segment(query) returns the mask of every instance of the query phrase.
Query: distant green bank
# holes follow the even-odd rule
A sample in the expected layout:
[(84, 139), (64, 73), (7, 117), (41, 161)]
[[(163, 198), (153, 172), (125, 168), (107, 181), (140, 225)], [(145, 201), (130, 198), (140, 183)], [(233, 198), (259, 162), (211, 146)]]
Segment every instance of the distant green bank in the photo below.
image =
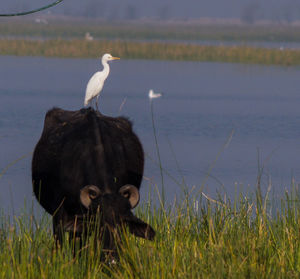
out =
[(52, 38), (77, 39), (83, 38), (88, 31), (94, 38), (99, 39), (141, 40), (164, 40), (199, 41), (210, 41), (261, 42), (300, 42), (300, 27), (286, 24), (268, 25), (217, 24), (207, 24), (196, 22), (184, 22), (145, 21), (126, 21), (122, 22), (98, 20), (87, 19), (67, 18), (63, 19), (59, 18), (51, 18), (46, 19), (46, 24), (36, 22), (36, 17), (25, 17), (27, 18), (0, 19), (0, 35), (8, 37)]
[(169, 43), (155, 42), (109, 41), (89, 41), (76, 39), (72, 40), (55, 39), (51, 40), (44, 40), (2, 39), (0, 42), (0, 55), (31, 56), (38, 56), (68, 58), (96, 58), (107, 52), (111, 53), (124, 59), (143, 59), (164, 60), (187, 61), (224, 62), (253, 64), (276, 65), (300, 65), (300, 50), (293, 50), (287, 49), (283, 50), (252, 47), (240, 46), (203, 46), (192, 44)]

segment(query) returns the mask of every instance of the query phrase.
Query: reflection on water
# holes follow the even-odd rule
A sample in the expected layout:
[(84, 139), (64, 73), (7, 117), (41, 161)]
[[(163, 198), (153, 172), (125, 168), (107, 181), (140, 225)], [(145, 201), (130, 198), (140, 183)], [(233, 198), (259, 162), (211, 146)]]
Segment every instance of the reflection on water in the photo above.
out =
[[(300, 115), (299, 111), (300, 99), (300, 68), (295, 68), (213, 63), (183, 62), (135, 61), (121, 60), (117, 63), (112, 63), (111, 72), (99, 101), (102, 113), (114, 116), (119, 115), (119, 107), (127, 96), (121, 114), (129, 117), (134, 123), (134, 128), (141, 139), (146, 153), (146, 165), (142, 196), (145, 197), (150, 180), (160, 186), (160, 175), (155, 148), (148, 95), (148, 90), (152, 87), (155, 91), (164, 92), (164, 97), (154, 101), (154, 115), (163, 168), (167, 173), (164, 178), (168, 201), (173, 201), (175, 193), (181, 193), (180, 187), (174, 181), (182, 182), (184, 176), (185, 183), (196, 193), (202, 190), (212, 196), (218, 191), (225, 189), (231, 195), (236, 187), (252, 192), (255, 185), (259, 164), (264, 166), (263, 186), (265, 190), (269, 177), (274, 188), (281, 194), (283, 188), (290, 188), (292, 176), (299, 180), (300, 162)], [(54, 106), (74, 110), (82, 107), (86, 83), (91, 75), (100, 65), (100, 61), (85, 59), (58, 59), (10, 57), (0, 57), (0, 169), (5, 171), (0, 180), (1, 189), (0, 196), (1, 207), (8, 208), (13, 204), (15, 208), (23, 207), (24, 196), (29, 201), (32, 195), (30, 176), (31, 153), (42, 131), (44, 115), (48, 109)], [(25, 155), (26, 157), (17, 162), (13, 162)], [(258, 153), (261, 160), (258, 164)], [(210, 169), (210, 177), (206, 175)]]

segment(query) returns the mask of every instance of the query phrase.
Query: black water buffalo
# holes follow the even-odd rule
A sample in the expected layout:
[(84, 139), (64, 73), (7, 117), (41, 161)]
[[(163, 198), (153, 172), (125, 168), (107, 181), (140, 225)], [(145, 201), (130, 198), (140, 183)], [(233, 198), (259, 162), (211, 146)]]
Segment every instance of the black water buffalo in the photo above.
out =
[(144, 156), (142, 146), (138, 138), (132, 130), (132, 125), (126, 118), (120, 117), (114, 118), (103, 115), (90, 108), (77, 111), (69, 111), (55, 108), (47, 112), (41, 137), (35, 148), (32, 163), (32, 172), (33, 190), (36, 197), (45, 210), (53, 216), (53, 224), (54, 234), (60, 239), (63, 232), (72, 232), (80, 237), (84, 230), (88, 230), (83, 219), (99, 217), (98, 227), (103, 241), (102, 246), (107, 249), (112, 249), (114, 240), (112, 236), (112, 232), (123, 226), (127, 226), (130, 232), (137, 236), (152, 240), (156, 232), (150, 226), (135, 216), (131, 211), (139, 202), (139, 190), (142, 178), (144, 165)]

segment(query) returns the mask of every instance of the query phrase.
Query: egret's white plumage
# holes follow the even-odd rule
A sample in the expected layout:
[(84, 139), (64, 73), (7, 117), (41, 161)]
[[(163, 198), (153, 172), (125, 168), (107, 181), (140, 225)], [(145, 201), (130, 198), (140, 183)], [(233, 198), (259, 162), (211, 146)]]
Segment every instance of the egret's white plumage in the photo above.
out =
[(153, 93), (155, 92), (151, 89), (150, 88), (149, 93), (148, 95), (150, 99), (154, 98), (158, 98), (162, 96), (162, 93)]
[(86, 90), (84, 102), (84, 106), (87, 106), (93, 98), (96, 98), (96, 106), (98, 110), (98, 98), (103, 87), (104, 83), (108, 76), (110, 71), (110, 68), (108, 62), (109, 61), (117, 59), (121, 59), (117, 57), (113, 57), (112, 55), (108, 54), (104, 54), (102, 58), (102, 60), (103, 70), (101, 71), (96, 72), (90, 79), (87, 85)]

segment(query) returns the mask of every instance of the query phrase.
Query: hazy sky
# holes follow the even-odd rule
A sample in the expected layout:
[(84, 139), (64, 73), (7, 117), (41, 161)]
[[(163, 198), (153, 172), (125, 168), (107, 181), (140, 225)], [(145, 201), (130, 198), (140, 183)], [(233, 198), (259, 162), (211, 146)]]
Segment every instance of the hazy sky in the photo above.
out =
[[(279, 19), (300, 19), (300, 0), (204, 0), (113, 0), (65, 0), (54, 8), (51, 8), (51, 12), (69, 15), (76, 15), (96, 17), (117, 18), (133, 18), (154, 17), (163, 19), (178, 18), (182, 19), (206, 17), (227, 18), (240, 18), (250, 14), (256, 18)], [(1, 0), (1, 12), (9, 12), (20, 11), (37, 7), (53, 2), (55, 0)]]

